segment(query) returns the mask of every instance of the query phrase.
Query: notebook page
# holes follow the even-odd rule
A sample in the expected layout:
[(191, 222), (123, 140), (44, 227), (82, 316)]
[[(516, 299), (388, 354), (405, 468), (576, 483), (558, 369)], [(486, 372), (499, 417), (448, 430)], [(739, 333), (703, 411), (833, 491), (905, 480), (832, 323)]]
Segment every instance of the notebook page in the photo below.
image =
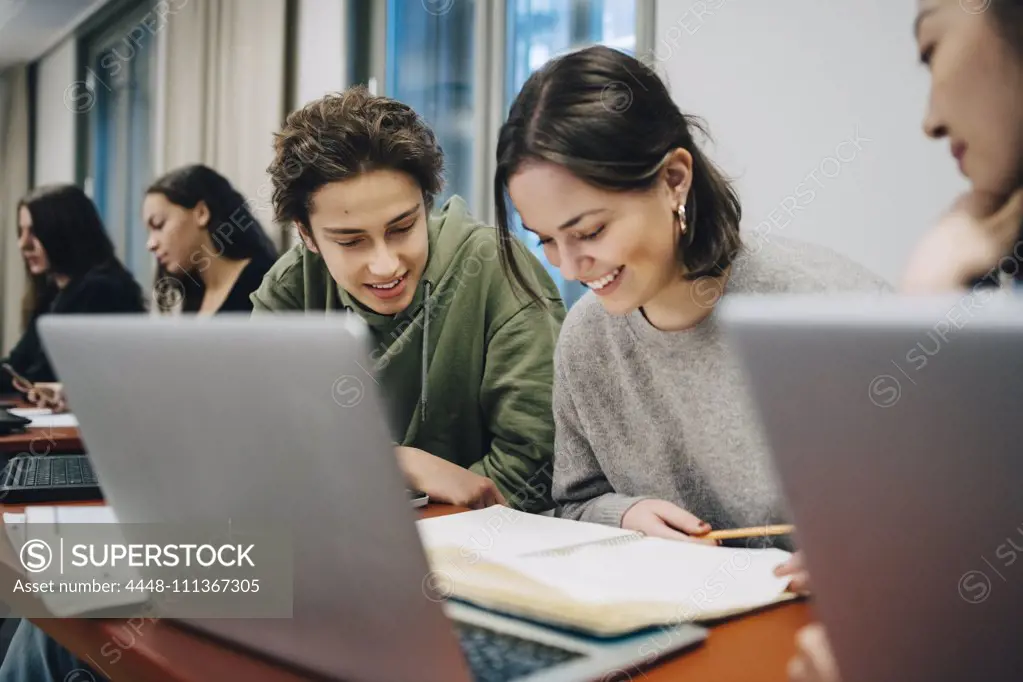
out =
[(89, 524), (110, 523), (117, 523), (117, 518), (112, 507), (105, 505), (72, 505), (67, 506), (29, 506), (25, 508), (26, 523), (85, 523)]
[(484, 556), (516, 556), (627, 536), (635, 536), (634, 532), (614, 527), (526, 513), (501, 506), (493, 506), (485, 509), (420, 520), (417, 525), (424, 547), (428, 550), (444, 547), (457, 548), (462, 559), (474, 560)]
[(553, 588), (574, 600), (599, 605), (643, 602), (677, 604), (689, 611), (692, 616), (707, 612), (721, 612), (754, 607), (772, 602), (785, 591), (790, 579), (774, 577), (773, 569), (790, 557), (790, 553), (776, 549), (740, 549), (717, 547), (647, 537), (642, 541), (620, 546), (608, 545), (592, 545), (563, 556), (499, 557), (498, 563), (542, 584)]
[(77, 428), (79, 425), (77, 418), (73, 413), (64, 413), (54, 414), (51, 409), (39, 408), (14, 408), (7, 410), (12, 414), (30, 419), (31, 423), (27, 427), (34, 428)]

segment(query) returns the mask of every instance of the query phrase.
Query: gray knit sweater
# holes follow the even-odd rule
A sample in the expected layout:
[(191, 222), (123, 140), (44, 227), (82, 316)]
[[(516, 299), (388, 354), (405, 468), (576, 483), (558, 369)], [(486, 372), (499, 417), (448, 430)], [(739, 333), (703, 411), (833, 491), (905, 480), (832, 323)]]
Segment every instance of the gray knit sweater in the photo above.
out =
[[(726, 346), (714, 313), (692, 329), (666, 333), (651, 326), (639, 310), (623, 317), (610, 315), (591, 292), (571, 308), (557, 343), (554, 401), (556, 432), (553, 493), (561, 516), (619, 526), (626, 510), (642, 498), (659, 498), (680, 505), (717, 529), (783, 522), (788, 519), (764, 442), (736, 360)], [(770, 240), (742, 247), (723, 295), (887, 290), (889, 285), (860, 266), (826, 248), (771, 235)]]

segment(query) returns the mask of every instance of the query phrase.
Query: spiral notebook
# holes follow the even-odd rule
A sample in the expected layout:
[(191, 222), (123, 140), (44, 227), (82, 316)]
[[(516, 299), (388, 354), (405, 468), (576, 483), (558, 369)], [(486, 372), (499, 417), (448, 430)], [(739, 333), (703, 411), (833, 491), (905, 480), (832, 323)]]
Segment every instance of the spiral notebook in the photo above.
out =
[(774, 568), (788, 559), (790, 553), (777, 549), (726, 548), (649, 537), (619, 528), (524, 513), (501, 507), (491, 508), (419, 521), (419, 531), (431, 565), (430, 585), (443, 596), (463, 600), (492, 610), (602, 637), (622, 635), (653, 626), (712, 621), (741, 614), (796, 597), (786, 591), (788, 579), (773, 576)]

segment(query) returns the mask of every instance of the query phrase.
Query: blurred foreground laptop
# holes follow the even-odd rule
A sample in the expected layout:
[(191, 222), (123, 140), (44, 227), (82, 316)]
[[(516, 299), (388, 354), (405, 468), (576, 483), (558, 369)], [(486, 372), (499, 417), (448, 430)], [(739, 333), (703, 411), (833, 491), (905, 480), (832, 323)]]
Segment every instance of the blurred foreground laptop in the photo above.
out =
[(460, 680), (589, 680), (632, 669), (704, 640), (706, 631), (689, 624), (611, 641), (583, 638), (460, 604), (431, 601), (424, 589), (429, 570), (393, 451), (375, 381), (363, 368), (371, 368), (368, 330), (356, 317), (277, 316), (157, 319), (145, 317), (62, 316), (42, 318), (39, 327), (45, 347), (63, 381), (106, 498), (122, 523), (236, 518), (259, 519), (270, 513), (298, 521), (292, 541), (297, 548), (294, 567), (294, 617), (290, 620), (188, 620), (186, 624), (333, 679), (456, 682)]
[(1011, 680), (1023, 679), (1023, 647), (1018, 646), (1023, 602), (1023, 458), (1023, 301), (989, 291), (936, 298), (766, 297), (725, 299), (719, 315), (746, 371), (797, 527), (797, 540), (805, 552), (816, 600), (815, 610), (826, 627), (845, 682)]

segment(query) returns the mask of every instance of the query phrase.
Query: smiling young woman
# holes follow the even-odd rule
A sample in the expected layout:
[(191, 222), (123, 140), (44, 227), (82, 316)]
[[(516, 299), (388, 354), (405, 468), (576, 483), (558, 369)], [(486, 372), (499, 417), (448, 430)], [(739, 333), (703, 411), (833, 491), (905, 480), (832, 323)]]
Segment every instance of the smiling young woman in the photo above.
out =
[[(719, 298), (737, 293), (881, 290), (883, 281), (827, 249), (776, 236), (747, 245), (739, 236), (740, 204), (734, 189), (695, 142), (696, 120), (680, 112), (658, 76), (634, 57), (599, 45), (556, 58), (532, 75), (515, 100), (499, 136), (495, 188), (499, 227), (512, 243), (505, 193), (550, 260), (566, 278), (583, 282), (591, 291), (570, 310), (556, 348), (554, 405), (556, 424), (554, 498), (564, 516), (625, 527), (661, 537), (691, 539), (715, 527), (751, 526), (784, 521), (784, 510), (739, 368), (727, 350), (713, 314)], [(609, 106), (608, 87), (632, 91), (627, 106)], [(509, 258), (507, 271), (524, 290), (530, 291)]]

